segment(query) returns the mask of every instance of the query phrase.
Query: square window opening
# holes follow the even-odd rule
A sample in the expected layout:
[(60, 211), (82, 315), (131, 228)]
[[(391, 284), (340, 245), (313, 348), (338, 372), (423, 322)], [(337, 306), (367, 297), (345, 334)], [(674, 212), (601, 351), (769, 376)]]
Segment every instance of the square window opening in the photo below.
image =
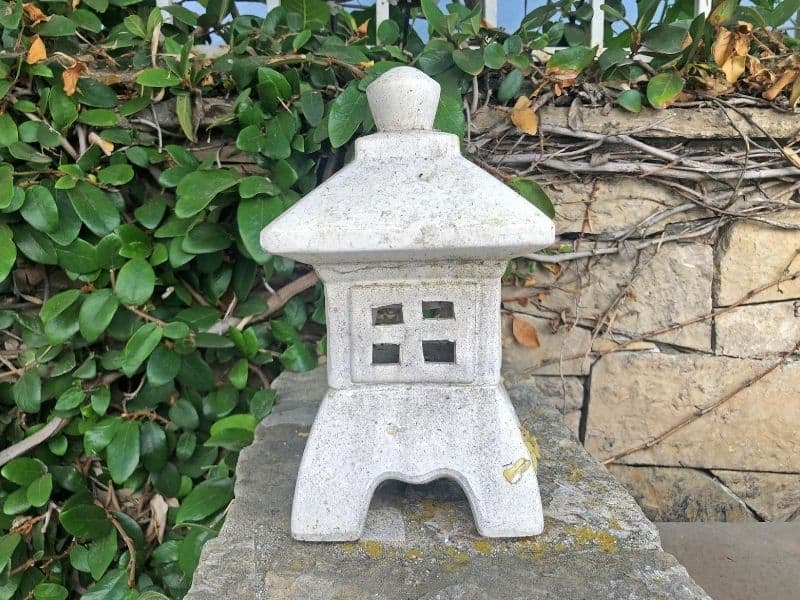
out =
[(400, 348), (399, 344), (379, 343), (372, 345), (372, 365), (396, 365), (400, 363)]
[(386, 325), (403, 324), (403, 319), (402, 304), (394, 304), (377, 307), (372, 308), (372, 318), (374, 326)]
[(455, 318), (453, 302), (447, 301), (422, 301), (422, 313), (423, 319), (453, 319)]
[(455, 364), (455, 342), (447, 340), (427, 340), (422, 342), (423, 356), (425, 363)]

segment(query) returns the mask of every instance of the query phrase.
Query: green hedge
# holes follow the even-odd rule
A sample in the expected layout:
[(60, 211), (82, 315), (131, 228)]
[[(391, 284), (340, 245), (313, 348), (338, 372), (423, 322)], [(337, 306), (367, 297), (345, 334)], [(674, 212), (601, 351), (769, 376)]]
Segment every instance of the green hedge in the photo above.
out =
[[(790, 76), (795, 40), (775, 30), (798, 6), (789, 0), (745, 9), (728, 0), (717, 5), (709, 20), (690, 18), (691, 3), (641, 2), (639, 19), (626, 22), (620, 4), (607, 10), (609, 48), (599, 57), (586, 45), (587, 3), (559, 1), (532, 12), (514, 35), (484, 28), (479, 14), (456, 4), (447, 15), (426, 0), (410, 16), (427, 18), (432, 38), (425, 43), (408, 27), (402, 5), (375, 33), (371, 10), (350, 14), (318, 0), (288, 0), (264, 19), (236, 16), (227, 0), (208, 0), (200, 17), (180, 6), (167, 7), (173, 24), (166, 24), (151, 0), (84, 0), (40, 3), (1, 2), (0, 133), (0, 391), (0, 598), (111, 600), (180, 597), (187, 591), (203, 543), (218, 532), (232, 494), (237, 453), (251, 442), (256, 423), (270, 412), (274, 397), (266, 384), (283, 369), (309, 370), (325, 352), (323, 294), (308, 267), (265, 253), (258, 244), (259, 230), (343, 164), (352, 138), (373, 128), (363, 91), (372, 79), (398, 64), (414, 64), (438, 79), (444, 87), (436, 127), (462, 135), (465, 126), (464, 99), (490, 92), (525, 132), (536, 133), (533, 98), (546, 92), (566, 97), (589, 81), (602, 82), (605, 100), (636, 112), (644, 105), (666, 106), (687, 94), (746, 92), (794, 106), (800, 87)], [(508, 182), (551, 215), (553, 206), (533, 180), (515, 179)], [(213, 37), (225, 39), (229, 52), (213, 60), (192, 55), (194, 46)], [(542, 66), (531, 52), (556, 43), (571, 44)]]

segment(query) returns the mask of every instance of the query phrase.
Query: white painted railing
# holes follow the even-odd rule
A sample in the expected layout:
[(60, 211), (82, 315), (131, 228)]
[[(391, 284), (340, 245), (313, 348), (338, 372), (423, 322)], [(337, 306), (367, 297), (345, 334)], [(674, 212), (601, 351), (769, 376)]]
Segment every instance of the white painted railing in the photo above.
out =
[[(590, 26), (590, 45), (602, 50), (604, 46), (604, 20), (605, 14), (602, 10), (603, 0), (592, 0), (593, 15)], [(484, 19), (491, 25), (498, 25), (498, 5), (500, 0), (483, 0)], [(375, 21), (378, 25), (382, 22), (389, 19), (389, 12), (390, 0), (375, 0), (376, 17)], [(704, 14), (708, 15), (712, 5), (712, 0), (694, 0), (695, 15)], [(280, 5), (280, 0), (265, 0), (268, 11)], [(501, 0), (503, 1), (517, 1), (519, 0)]]

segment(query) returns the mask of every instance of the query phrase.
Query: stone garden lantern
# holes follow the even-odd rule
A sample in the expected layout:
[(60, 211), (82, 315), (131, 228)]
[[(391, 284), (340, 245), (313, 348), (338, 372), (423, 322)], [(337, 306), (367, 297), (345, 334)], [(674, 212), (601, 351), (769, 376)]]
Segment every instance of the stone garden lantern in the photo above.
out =
[(267, 251), (313, 265), (325, 284), (328, 337), (328, 389), (309, 436), (299, 471), (292, 508), (291, 533), (295, 539), (322, 541), (353, 540), (359, 538), (374, 489), (388, 479), (420, 484), (444, 477), (457, 481), (468, 498), (479, 534), (489, 537), (535, 536), (543, 530), (543, 517), (535, 468), (523, 431), (501, 382), (500, 280), (509, 259), (538, 249), (554, 241), (554, 226), (547, 217), (518, 194), (461, 156), (458, 136), (432, 130), (441, 87), (418, 69), (397, 67), (382, 75), (367, 88), (368, 102), (379, 132), (356, 140), (354, 160), (263, 230), (260, 241)]

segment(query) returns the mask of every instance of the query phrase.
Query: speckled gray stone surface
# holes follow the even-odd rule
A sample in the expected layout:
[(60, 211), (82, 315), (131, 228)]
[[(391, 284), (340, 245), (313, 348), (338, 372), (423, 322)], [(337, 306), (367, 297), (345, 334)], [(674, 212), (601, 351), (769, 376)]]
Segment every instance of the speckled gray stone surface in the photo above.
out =
[(220, 536), (206, 544), (187, 600), (459, 599), (468, 600), (525, 599), (592, 600), (709, 599), (674, 558), (661, 549), (656, 528), (648, 521), (630, 496), (583, 449), (564, 426), (559, 414), (537, 398), (531, 387), (521, 383), (508, 391), (523, 426), (535, 436), (541, 450), (538, 472), (545, 512), (545, 532), (539, 537), (523, 539), (489, 540), (478, 536), (464, 495), (455, 485), (443, 480), (417, 487), (390, 481), (379, 488), (373, 500), (362, 540), (354, 543), (311, 543), (291, 540), (288, 521), (296, 472), (314, 412), (326, 389), (324, 368), (305, 374), (284, 374), (274, 383), (280, 398), (272, 414), (259, 426), (254, 444), (242, 452), (237, 471), (236, 497)]

